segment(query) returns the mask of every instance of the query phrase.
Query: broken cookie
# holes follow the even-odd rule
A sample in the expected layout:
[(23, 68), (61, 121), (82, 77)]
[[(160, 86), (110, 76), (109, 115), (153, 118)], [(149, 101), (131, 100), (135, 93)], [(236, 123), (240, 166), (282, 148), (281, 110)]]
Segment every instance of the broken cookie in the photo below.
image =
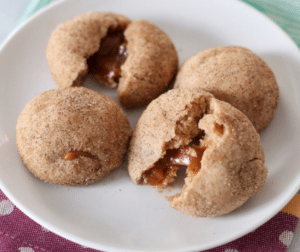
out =
[(150, 103), (138, 121), (131, 140), (129, 154), (129, 163), (128, 168), (131, 179), (137, 184), (144, 184), (163, 187), (174, 180), (178, 167), (183, 165), (187, 167), (187, 175), (182, 192), (169, 198), (170, 206), (186, 214), (200, 217), (222, 215), (230, 212), (240, 206), (260, 189), (266, 180), (267, 168), (264, 164), (264, 153), (260, 141), (260, 137), (250, 121), (244, 114), (229, 104), (214, 98), (211, 94), (204, 91), (194, 92), (187, 89), (174, 89), (162, 95)]
[(83, 79), (87, 73), (94, 75), (100, 82), (109, 87), (114, 87), (118, 86), (118, 95), (121, 105), (128, 108), (135, 107), (144, 106), (164, 92), (177, 72), (178, 64), (178, 55), (172, 42), (168, 36), (160, 29), (154, 25), (144, 20), (139, 20), (132, 22), (124, 16), (109, 12), (100, 13), (98, 12), (89, 12), (72, 19), (57, 26), (50, 38), (47, 46), (46, 53), (49, 67), (54, 78), (57, 84), (61, 87), (79, 86), (83, 84)]
[(22, 111), (18, 119), (16, 129), (16, 142), (19, 153), (24, 163), (31, 172), (37, 177), (45, 181), (56, 184), (69, 185), (80, 185), (92, 183), (104, 177), (121, 164), (124, 155), (127, 149), (129, 138), (131, 136), (132, 130), (126, 115), (118, 104), (111, 99), (101, 94), (83, 87), (69, 87), (50, 90), (42, 93), (33, 98), (25, 107)]
[(180, 68), (174, 84), (174, 88), (188, 88), (194, 90), (203, 90), (212, 93), (216, 98), (227, 102), (244, 113), (250, 120), (258, 132), (266, 127), (273, 118), (279, 101), (279, 91), (275, 76), (270, 67), (257, 55), (251, 51), (245, 48), (237, 46), (220, 46), (222, 47), (211, 48), (196, 54), (184, 62)]

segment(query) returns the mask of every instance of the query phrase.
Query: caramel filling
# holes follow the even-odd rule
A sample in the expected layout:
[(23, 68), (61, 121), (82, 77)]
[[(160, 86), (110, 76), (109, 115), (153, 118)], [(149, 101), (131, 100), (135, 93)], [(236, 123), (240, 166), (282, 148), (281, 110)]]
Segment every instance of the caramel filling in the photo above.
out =
[(189, 166), (188, 164), (187, 171), (189, 175), (195, 176), (199, 171), (201, 167), (201, 160), (205, 150), (206, 150), (207, 146), (203, 146), (200, 148), (194, 148), (197, 154), (197, 157), (195, 157), (191, 158), (191, 162)]
[[(197, 174), (201, 167), (201, 160), (204, 152), (207, 147), (205, 146), (198, 148), (197, 147), (193, 148), (189, 146), (185, 146), (178, 149), (167, 150), (166, 155), (155, 163), (154, 167), (146, 171), (143, 175), (143, 180), (145, 184), (153, 186), (163, 187), (165, 181), (169, 179), (174, 177), (179, 167), (177, 166), (187, 166), (187, 173), (192, 176)], [(191, 149), (196, 151), (196, 156), (190, 156)]]
[(221, 125), (215, 122), (214, 124), (215, 128), (215, 133), (216, 131), (219, 135), (223, 135), (224, 133), (224, 125)]
[(117, 84), (121, 75), (121, 66), (127, 58), (127, 51), (126, 47), (127, 43), (123, 34), (125, 27), (120, 27), (113, 29), (110, 28), (107, 33), (107, 36), (101, 40), (100, 47), (98, 51), (93, 55), (87, 59), (87, 63), (89, 68), (89, 73), (93, 74), (100, 82), (108, 86), (112, 86), (115, 81)]
[(64, 159), (70, 161), (70, 160), (74, 160), (76, 158), (80, 156), (91, 157), (89, 158), (94, 158), (94, 156), (90, 153), (82, 151), (78, 151), (74, 150), (75, 151), (71, 151), (65, 154)]

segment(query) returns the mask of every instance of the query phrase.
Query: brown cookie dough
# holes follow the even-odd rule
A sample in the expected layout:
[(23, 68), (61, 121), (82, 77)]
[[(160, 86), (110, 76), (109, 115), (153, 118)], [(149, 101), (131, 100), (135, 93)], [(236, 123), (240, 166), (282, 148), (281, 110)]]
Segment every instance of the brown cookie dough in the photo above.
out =
[(16, 141), (18, 150), (24, 163), (31, 172), (37, 177), (45, 181), (56, 184), (69, 185), (78, 185), (89, 184), (106, 176), (110, 172), (119, 166), (127, 149), (129, 138), (131, 136), (132, 130), (126, 115), (120, 107), (111, 99), (101, 94), (83, 87), (69, 87), (50, 90), (40, 94), (33, 98), (25, 107), (22, 111), (18, 119), (16, 127)]
[(187, 166), (187, 175), (182, 192), (169, 198), (170, 206), (186, 214), (201, 217), (221, 215), (228, 213), (240, 206), (260, 189), (264, 183), (267, 175), (267, 168), (264, 164), (264, 153), (260, 141), (260, 137), (250, 121), (244, 114), (227, 103), (216, 99), (210, 94), (204, 91), (194, 92), (187, 89), (173, 89), (151, 102), (138, 121), (130, 143), (128, 171), (133, 181), (137, 184), (145, 184), (162, 187), (173, 181), (179, 165)]
[(268, 65), (257, 55), (246, 48), (235, 46), (223, 46), (209, 49), (198, 53), (184, 62), (180, 68), (174, 84), (174, 88), (187, 88), (195, 90), (201, 89), (211, 93), (218, 99), (229, 103), (243, 112), (248, 117), (255, 127), (258, 132), (264, 129), (273, 118), (278, 104), (279, 96), (279, 89), (274, 74)]
[(82, 85), (84, 77), (88, 72), (94, 75), (101, 82), (110, 87), (116, 87), (118, 84), (118, 95), (120, 103), (126, 108), (144, 106), (164, 92), (176, 74), (178, 66), (178, 56), (174, 46), (170, 39), (164, 32), (154, 25), (144, 20), (139, 20), (132, 22), (124, 16), (113, 13), (109, 13), (89, 12), (61, 24), (54, 30), (49, 40), (46, 52), (49, 67), (56, 82), (59, 86), (64, 87), (77, 86)]

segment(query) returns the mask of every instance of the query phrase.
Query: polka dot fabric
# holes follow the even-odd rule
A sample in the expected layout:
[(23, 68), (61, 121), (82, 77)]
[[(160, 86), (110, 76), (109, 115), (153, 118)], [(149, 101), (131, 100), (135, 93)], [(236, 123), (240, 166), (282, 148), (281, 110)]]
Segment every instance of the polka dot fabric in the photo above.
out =
[[(24, 214), (8, 200), (8, 199), (0, 190), (0, 252), (52, 252), (56, 251), (65, 252), (94, 252), (99, 251), (82, 246), (65, 239), (55, 234), (36, 223)], [(264, 252), (268, 251), (277, 252), (286, 252), (292, 240), (300, 215), (300, 196), (298, 193), (289, 204), (285, 208), (269, 221), (253, 232), (237, 240), (217, 248), (204, 251), (206, 252)]]
[(52, 252), (56, 251), (63, 252), (94, 252), (99, 250), (84, 248), (80, 245), (69, 241), (51, 232), (35, 222), (28, 217), (10, 202), (6, 196), (0, 190), (0, 252)]
[[(257, 229), (253, 232), (239, 239), (227, 244), (217, 248), (204, 251), (207, 252), (264, 252), (268, 251), (277, 252), (286, 252), (291, 242), (297, 225), (299, 220), (298, 218), (289, 214), (283, 212), (279, 212), (276, 216), (262, 226)], [(300, 206), (300, 200), (299, 203)]]

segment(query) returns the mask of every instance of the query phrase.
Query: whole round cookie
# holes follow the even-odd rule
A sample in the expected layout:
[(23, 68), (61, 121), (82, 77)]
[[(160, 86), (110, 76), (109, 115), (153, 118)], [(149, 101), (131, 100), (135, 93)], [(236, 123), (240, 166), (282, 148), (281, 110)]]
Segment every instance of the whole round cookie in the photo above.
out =
[(184, 62), (180, 68), (174, 84), (174, 88), (187, 88), (195, 90), (201, 89), (212, 93), (217, 99), (225, 101), (242, 111), (248, 117), (255, 127), (258, 132), (266, 127), (273, 118), (279, 101), (279, 91), (275, 76), (269, 66), (257, 55), (251, 51), (245, 48), (237, 46), (223, 46), (201, 51)]
[(83, 87), (69, 87), (50, 90), (42, 93), (33, 98), (24, 108), (18, 118), (16, 128), (16, 142), (19, 153), (24, 163), (31, 172), (37, 177), (45, 181), (56, 184), (67, 185), (78, 185), (89, 184), (104, 177), (121, 164), (124, 155), (127, 149), (128, 143), (132, 130), (126, 115), (118, 104), (111, 99), (101, 94)]
[(264, 163), (264, 153), (260, 141), (259, 135), (250, 121), (243, 113), (227, 103), (216, 99), (210, 94), (204, 91), (194, 92), (187, 89), (173, 89), (151, 102), (140, 118), (133, 133), (130, 145), (128, 171), (134, 183), (163, 187), (173, 181), (180, 166), (187, 166), (187, 175), (185, 179), (185, 184), (181, 193), (170, 197), (170, 206), (186, 214), (199, 217), (214, 216), (228, 213), (240, 206), (258, 191), (265, 182), (268, 170)]
[(50, 38), (47, 46), (46, 53), (49, 67), (56, 82), (61, 87), (78, 86), (83, 84), (83, 79), (87, 73), (94, 75), (99, 81), (109, 87), (114, 87), (118, 86), (118, 95), (120, 103), (126, 108), (144, 106), (164, 92), (176, 74), (178, 66), (178, 56), (174, 46), (167, 34), (154, 25), (144, 20), (139, 20), (132, 22), (127, 18), (121, 15), (109, 12), (89, 12), (72, 19), (57, 26)]

